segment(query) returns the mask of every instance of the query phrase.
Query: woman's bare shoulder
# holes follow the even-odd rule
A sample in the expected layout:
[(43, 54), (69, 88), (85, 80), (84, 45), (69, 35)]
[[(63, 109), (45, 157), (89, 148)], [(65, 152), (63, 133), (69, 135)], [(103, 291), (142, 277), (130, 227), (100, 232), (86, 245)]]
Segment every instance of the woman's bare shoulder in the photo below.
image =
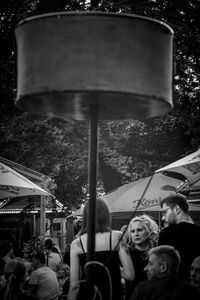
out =
[(75, 245), (76, 245), (78, 238), (77, 237), (73, 239), (71, 243), (70, 248)]
[(82, 252), (82, 248), (81, 243), (81, 241), (84, 246), (85, 244), (86, 237), (87, 236), (83, 235), (81, 237), (79, 236), (74, 239), (71, 243), (71, 247), (70, 248), (73, 253), (73, 251)]
[(80, 240), (80, 238), (78, 237), (74, 239), (71, 243), (71, 248), (70, 248), (73, 252), (73, 250), (81, 247)]

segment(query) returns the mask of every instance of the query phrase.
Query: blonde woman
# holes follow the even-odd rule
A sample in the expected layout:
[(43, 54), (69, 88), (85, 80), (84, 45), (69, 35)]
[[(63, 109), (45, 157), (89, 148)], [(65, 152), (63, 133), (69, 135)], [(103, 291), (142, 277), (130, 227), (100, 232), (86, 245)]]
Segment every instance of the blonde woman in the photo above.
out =
[[(95, 262), (93, 262), (93, 266), (95, 266), (94, 277), (94, 283), (98, 296), (97, 298), (93, 297), (92, 299), (115, 300), (123, 300), (123, 291), (121, 283), (121, 275), (126, 279), (131, 280), (134, 278), (134, 270), (129, 252), (120, 242), (121, 231), (111, 230), (111, 220), (107, 204), (101, 199), (97, 199), (96, 208), (96, 219)], [(84, 206), (82, 226), (78, 236), (71, 244), (70, 255), (70, 291), (68, 299), (88, 299), (84, 292), (76, 295), (75, 287), (80, 280), (85, 280), (86, 275), (84, 267), (86, 264), (87, 249), (88, 209), (88, 203)]]
[(147, 255), (149, 250), (154, 247), (157, 246), (159, 230), (157, 223), (149, 216), (145, 214), (138, 216), (134, 217), (129, 223), (127, 231), (127, 236), (128, 242), (127, 242), (132, 260), (135, 272), (135, 277), (133, 281), (125, 280), (125, 300), (129, 300), (134, 289), (138, 283), (142, 281), (147, 279), (144, 269), (148, 262), (148, 257)]

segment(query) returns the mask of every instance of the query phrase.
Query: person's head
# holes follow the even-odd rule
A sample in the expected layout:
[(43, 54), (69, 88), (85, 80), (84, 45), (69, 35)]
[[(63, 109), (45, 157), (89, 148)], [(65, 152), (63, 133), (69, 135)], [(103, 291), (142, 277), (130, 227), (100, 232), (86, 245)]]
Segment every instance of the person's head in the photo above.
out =
[(127, 232), (128, 236), (128, 240), (129, 245), (134, 247), (140, 249), (148, 250), (157, 245), (157, 244), (159, 229), (157, 224), (150, 216), (143, 214), (144, 215), (137, 216), (131, 219), (130, 223), (129, 223)]
[[(103, 199), (99, 198), (96, 201), (96, 232), (103, 232), (110, 231), (111, 225), (111, 220), (109, 211), (108, 207), (106, 203)], [(82, 224), (81, 228), (79, 232), (79, 235), (86, 233), (88, 229), (88, 202), (86, 202), (86, 203), (83, 210)]]
[(49, 238), (45, 240), (45, 248), (48, 250), (52, 250), (52, 249), (54, 246), (54, 244), (51, 238)]
[(0, 243), (0, 256), (3, 257), (8, 256), (12, 256), (13, 252), (13, 245), (11, 241), (9, 240), (1, 240)]
[(13, 275), (17, 278), (15, 278), (17, 283), (25, 282), (27, 274), (26, 269), (26, 267), (22, 259), (20, 258), (16, 258), (11, 260), (5, 265), (4, 271), (5, 279), (8, 280), (11, 275)]
[(180, 222), (184, 218), (189, 217), (189, 206), (187, 200), (185, 196), (179, 193), (175, 193), (177, 194), (172, 194), (162, 199), (160, 203), (162, 215), (162, 221), (163, 219), (164, 223), (171, 224), (176, 224)]
[(70, 274), (70, 268), (67, 264), (63, 264), (62, 267), (59, 268), (58, 273), (57, 275), (59, 279), (66, 279), (66, 276), (67, 278)]
[(200, 289), (200, 256), (199, 256), (195, 258), (192, 263), (190, 269), (190, 277), (191, 283), (199, 289)]
[(38, 252), (34, 254), (33, 253), (32, 261), (33, 265), (33, 269), (36, 269), (44, 265), (45, 263), (45, 256), (43, 252)]
[(5, 277), (7, 284), (6, 282), (6, 287), (4, 297), (5, 300), (10, 299), (19, 299), (15, 296), (18, 295), (23, 292), (23, 290), (24, 284), (27, 278), (27, 271), (22, 259), (20, 258), (16, 258), (11, 260), (5, 265), (4, 272)]
[(171, 276), (173, 277), (176, 276), (180, 262), (180, 256), (178, 251), (172, 246), (166, 245), (161, 245), (163, 246), (158, 246), (153, 248), (149, 251), (148, 258), (148, 263), (146, 267), (144, 269), (147, 275), (148, 280), (149, 279), (153, 279), (166, 277)]

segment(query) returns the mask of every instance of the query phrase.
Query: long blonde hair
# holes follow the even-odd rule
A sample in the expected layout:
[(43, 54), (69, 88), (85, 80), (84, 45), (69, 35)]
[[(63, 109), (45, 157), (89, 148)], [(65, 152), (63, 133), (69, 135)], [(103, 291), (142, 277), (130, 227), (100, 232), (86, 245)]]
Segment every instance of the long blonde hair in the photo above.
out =
[(128, 245), (133, 248), (135, 247), (131, 237), (131, 228), (133, 223), (137, 221), (140, 222), (141, 222), (148, 234), (148, 241), (146, 251), (147, 251), (156, 246), (157, 246), (158, 240), (159, 228), (155, 220), (151, 217), (145, 214), (141, 215), (140, 215), (133, 218), (131, 220), (129, 223), (127, 231), (128, 239)]

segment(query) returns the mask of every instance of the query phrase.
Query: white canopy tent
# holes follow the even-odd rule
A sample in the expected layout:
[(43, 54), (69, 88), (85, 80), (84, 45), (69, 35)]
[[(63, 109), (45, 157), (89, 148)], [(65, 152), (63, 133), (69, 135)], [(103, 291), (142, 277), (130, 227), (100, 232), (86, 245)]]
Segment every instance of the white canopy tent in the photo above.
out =
[(156, 173), (163, 173), (167, 171), (170, 172), (174, 172), (183, 175), (187, 181), (186, 184), (188, 184), (187, 188), (189, 188), (200, 189), (200, 149), (198, 149), (198, 150), (186, 156), (185, 156), (178, 160), (168, 165), (157, 170), (156, 169)]
[[(124, 185), (111, 192), (101, 196), (107, 203), (111, 214), (114, 219), (126, 218), (128, 220), (133, 215), (137, 207), (137, 213), (148, 213), (156, 216), (160, 224), (160, 200), (165, 197), (173, 193), (176, 193), (176, 190), (180, 187), (183, 182), (177, 179), (161, 174), (154, 174), (153, 177), (150, 176)], [(83, 206), (70, 215), (67, 217), (78, 217), (82, 216), (83, 210)], [(200, 212), (200, 205), (192, 203), (194, 204), (190, 204), (190, 211), (196, 212)], [(143, 195), (145, 189), (150, 180), (150, 183), (145, 194)], [(143, 197), (141, 200), (141, 195)], [(140, 203), (138, 207), (138, 202)]]
[[(39, 195), (41, 200), (40, 211), (40, 232), (43, 237), (44, 237), (45, 233), (45, 201), (46, 197), (53, 197), (53, 195), (52, 195), (43, 189), (38, 185), (31, 181), (20, 173), (17, 172), (13, 169), (0, 161), (0, 199), (13, 198), (27, 196)], [(32, 176), (27, 174), (35, 173), (34, 172), (34, 171), (25, 167), (22, 166), (14, 163), (15, 166), (21, 171), (26, 173), (28, 178)], [(28, 172), (28, 170), (32, 171), (33, 172)]]

